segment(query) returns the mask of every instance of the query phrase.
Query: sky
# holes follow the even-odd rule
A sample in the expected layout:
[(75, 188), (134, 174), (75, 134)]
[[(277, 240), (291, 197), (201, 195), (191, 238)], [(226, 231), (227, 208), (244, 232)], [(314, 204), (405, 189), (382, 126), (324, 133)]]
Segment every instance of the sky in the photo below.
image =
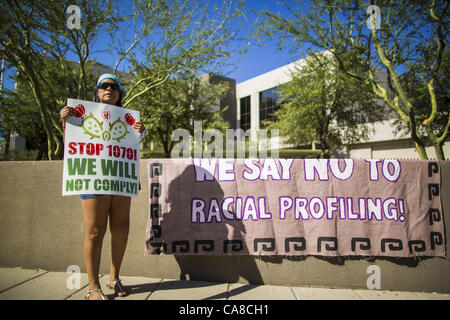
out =
[[(237, 83), (244, 81), (261, 74), (277, 68), (296, 60), (287, 48), (281, 51), (277, 49), (277, 44), (276, 40), (270, 41), (264, 41), (262, 45), (257, 45), (256, 42), (249, 39), (249, 50), (243, 55), (232, 57), (228, 62), (232, 64), (234, 68), (230, 68), (220, 73), (223, 75), (235, 79)], [(274, 13), (287, 14), (287, 10), (283, 6), (278, 4), (276, 0), (246, 0), (244, 10), (246, 23), (242, 26), (242, 34), (245, 35), (252, 26), (257, 16), (253, 11), (259, 11), (266, 9)], [(98, 53), (91, 55), (95, 60), (109, 67), (113, 67), (117, 58), (105, 53)], [(128, 11), (131, 5), (124, 4), (124, 10)], [(212, 0), (212, 2), (220, 4), (223, 0)], [(121, 64), (120, 69), (126, 68), (126, 64)], [(130, 31), (130, 38), (135, 37)]]
[[(278, 50), (278, 45), (276, 40), (263, 40), (262, 44), (258, 45), (255, 41), (250, 40), (250, 46), (248, 51), (241, 59), (235, 58), (237, 66), (236, 70), (231, 71), (228, 77), (235, 79), (237, 83), (247, 80), (251, 78), (293, 62), (296, 57), (289, 53), (289, 49)], [(277, 13), (286, 14), (286, 9), (276, 3), (276, 1), (266, 0), (247, 0), (246, 3), (246, 16), (249, 22), (244, 26), (248, 28), (255, 20), (257, 15), (251, 11), (267, 10), (273, 13)]]
[[(281, 50), (278, 50), (277, 39), (272, 40), (264, 39), (259, 46), (254, 39), (248, 37), (247, 32), (255, 22), (257, 16), (256, 12), (266, 10), (286, 16), (290, 14), (283, 5), (279, 4), (279, 0), (246, 0), (244, 10), (245, 18), (245, 22), (241, 30), (242, 36), (248, 38), (249, 50), (244, 54), (239, 56), (235, 56), (229, 59), (228, 63), (234, 67), (222, 71), (210, 70), (202, 70), (205, 72), (215, 72), (234, 79), (239, 83), (282, 66), (290, 63), (301, 58), (299, 55), (295, 56), (290, 52), (287, 46)], [(109, 47), (110, 38), (102, 36), (91, 50), (90, 58), (109, 67), (113, 68), (118, 57), (104, 51), (104, 49)], [(131, 13), (133, 0), (123, 0), (121, 7), (122, 13)], [(10, 75), (14, 74), (14, 70), (8, 70), (5, 74), (5, 84), (7, 88), (11, 89), (13, 82), (6, 79)], [(121, 27), (121, 32), (123, 32), (123, 36), (130, 40), (134, 38), (133, 32)], [(124, 61), (118, 69), (125, 72), (128, 68)], [(210, 0), (212, 4), (222, 4), (224, 0)], [(68, 59), (77, 61), (77, 57), (73, 54), (68, 56)], [(295, 4), (296, 0), (285, 0), (290, 3)], [(306, 6), (300, 10), (307, 10)], [(301, 1), (308, 3), (308, 0)]]
[[(288, 47), (284, 50), (278, 50), (276, 40), (271, 41), (267, 40), (263, 41), (262, 45), (256, 44), (256, 41), (249, 39), (249, 49), (245, 54), (233, 57), (227, 62), (234, 67), (221, 71), (221, 75), (234, 79), (239, 83), (297, 60), (289, 52)], [(249, 29), (254, 23), (257, 15), (254, 11), (268, 10), (275, 13), (287, 14), (287, 10), (275, 0), (246, 0), (244, 11), (246, 21), (242, 27), (242, 35), (246, 36)], [(91, 50), (90, 58), (113, 69), (118, 57), (104, 51), (108, 46), (108, 42), (111, 41), (109, 37), (103, 37), (104, 40), (100, 39), (95, 42), (95, 46)], [(3, 86), (9, 89), (13, 89), (14, 83), (10, 78), (15, 73), (14, 69), (5, 70)], [(124, 13), (130, 12), (132, 5), (132, 0), (125, 0), (121, 7)], [(74, 61), (78, 60), (74, 53), (68, 53), (68, 59)], [(120, 71), (124, 71), (127, 67), (126, 63), (122, 62), (119, 68)], [(134, 36), (133, 32), (129, 32), (124, 35), (132, 40)], [(223, 0), (210, 0), (212, 3), (221, 4)], [(81, 11), (81, 18), (84, 16)], [(215, 70), (207, 70), (207, 72)]]

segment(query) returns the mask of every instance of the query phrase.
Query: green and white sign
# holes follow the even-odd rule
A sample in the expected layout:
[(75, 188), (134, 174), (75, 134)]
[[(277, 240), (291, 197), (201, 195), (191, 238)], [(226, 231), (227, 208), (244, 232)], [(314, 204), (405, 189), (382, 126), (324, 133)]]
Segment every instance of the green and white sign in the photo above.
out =
[(97, 194), (112, 194), (130, 196), (137, 196), (139, 188), (139, 133), (131, 126), (141, 118), (139, 112), (110, 105), (81, 100), (69, 99), (67, 105), (76, 109), (77, 115), (68, 119), (66, 123), (62, 195)]

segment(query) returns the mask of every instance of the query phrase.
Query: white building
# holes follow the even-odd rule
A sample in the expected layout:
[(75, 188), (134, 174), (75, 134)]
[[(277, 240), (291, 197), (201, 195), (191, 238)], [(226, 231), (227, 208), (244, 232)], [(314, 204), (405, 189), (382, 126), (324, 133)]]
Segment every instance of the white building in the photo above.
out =
[[(279, 108), (277, 104), (278, 96), (276, 90), (279, 85), (291, 81), (290, 73), (295, 70), (295, 66), (302, 66), (304, 60), (299, 60), (242, 82), (236, 84), (236, 98), (237, 118), (236, 127), (244, 130), (253, 129), (257, 130), (261, 128), (262, 121), (269, 119), (269, 115)], [(341, 156), (349, 158), (387, 158), (410, 159), (420, 159), (418, 154), (415, 150), (413, 141), (409, 136), (401, 133), (394, 133), (393, 120), (376, 122), (369, 125), (374, 129), (374, 133), (369, 135), (369, 139), (360, 143), (344, 146), (344, 152)], [(426, 148), (429, 159), (436, 158), (434, 147), (431, 145)], [(450, 138), (444, 143), (444, 153), (448, 158), (450, 154)]]

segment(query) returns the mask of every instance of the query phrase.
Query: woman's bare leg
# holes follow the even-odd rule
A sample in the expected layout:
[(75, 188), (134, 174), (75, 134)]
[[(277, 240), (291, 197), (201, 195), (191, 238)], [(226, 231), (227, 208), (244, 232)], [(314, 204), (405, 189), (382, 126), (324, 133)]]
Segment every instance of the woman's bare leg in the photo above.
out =
[[(111, 200), (111, 196), (105, 195), (90, 199), (83, 199), (82, 204), (84, 216), (85, 228), (84, 251), (84, 255), (89, 282), (89, 290), (100, 289), (99, 274), (102, 246), (103, 240), (107, 227), (108, 214), (110, 210)], [(96, 298), (100, 298), (98, 291), (91, 294), (93, 299)]]
[[(110, 277), (110, 281), (115, 281), (119, 279), (120, 268), (123, 260), (127, 244), (130, 222), (130, 211), (131, 197), (125, 196), (113, 195), (111, 203), (110, 218), (111, 244), (111, 258)], [(123, 294), (119, 292), (119, 296), (125, 295), (126, 293)]]

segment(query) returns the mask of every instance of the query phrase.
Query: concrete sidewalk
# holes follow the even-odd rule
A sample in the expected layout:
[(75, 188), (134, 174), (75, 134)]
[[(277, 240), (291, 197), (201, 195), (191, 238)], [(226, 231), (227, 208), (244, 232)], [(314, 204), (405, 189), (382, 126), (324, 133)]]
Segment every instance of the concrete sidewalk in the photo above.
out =
[[(373, 290), (320, 288), (266, 285), (252, 285), (237, 283), (222, 283), (151, 278), (125, 276), (121, 278), (122, 282), (130, 291), (130, 295), (122, 298), (114, 297), (112, 290), (106, 288), (107, 275), (100, 278), (103, 291), (110, 299), (123, 300), (450, 300), (450, 293), (445, 294), (431, 293)], [(30, 270), (18, 268), (0, 268), (0, 300), (83, 300), (88, 290), (87, 274), (80, 274), (80, 287), (72, 289), (74, 277), (64, 272), (51, 272), (43, 270)]]

